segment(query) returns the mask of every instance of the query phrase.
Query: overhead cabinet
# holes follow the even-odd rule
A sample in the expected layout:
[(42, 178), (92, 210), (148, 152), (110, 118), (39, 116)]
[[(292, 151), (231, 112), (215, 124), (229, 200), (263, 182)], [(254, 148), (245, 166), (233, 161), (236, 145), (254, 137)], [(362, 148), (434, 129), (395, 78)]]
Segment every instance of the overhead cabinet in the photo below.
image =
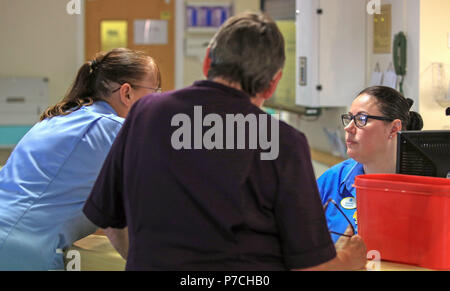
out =
[(366, 1), (358, 0), (296, 0), (296, 91), (296, 104), (301, 106), (314, 107), (344, 107), (349, 106), (358, 93), (364, 88), (366, 80), (366, 71), (365, 67), (366, 55), (366, 41), (365, 37), (366, 27)]

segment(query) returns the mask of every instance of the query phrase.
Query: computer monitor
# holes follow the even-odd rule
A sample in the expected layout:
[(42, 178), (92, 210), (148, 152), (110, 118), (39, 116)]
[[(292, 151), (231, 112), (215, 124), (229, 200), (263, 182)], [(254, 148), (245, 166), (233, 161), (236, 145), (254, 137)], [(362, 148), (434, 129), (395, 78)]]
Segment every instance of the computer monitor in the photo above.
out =
[(450, 131), (403, 131), (398, 133), (397, 156), (397, 165), (396, 172), (399, 174), (437, 177), (450, 178)]

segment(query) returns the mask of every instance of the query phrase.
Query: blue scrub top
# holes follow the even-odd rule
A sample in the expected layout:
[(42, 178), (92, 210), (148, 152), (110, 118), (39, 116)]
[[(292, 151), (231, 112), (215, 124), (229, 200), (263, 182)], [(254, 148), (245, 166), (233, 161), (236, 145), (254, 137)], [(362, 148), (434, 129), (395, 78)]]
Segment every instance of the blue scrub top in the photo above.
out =
[(96, 227), (82, 214), (82, 208), (91, 190), (109, 150), (124, 121), (107, 102), (99, 101), (90, 106), (84, 106), (68, 115), (50, 118), (36, 124), (22, 139), (11, 154), (6, 164), (0, 172), (0, 270), (62, 270), (64, 267), (62, 250), (68, 247), (75, 241), (95, 231)]
[[(325, 204), (330, 198), (334, 200), (350, 221), (357, 232), (356, 192), (356, 190), (353, 186), (356, 176), (364, 174), (363, 165), (352, 159), (349, 159), (331, 168), (321, 175), (317, 181), (319, 190), (323, 204)], [(330, 202), (325, 213), (329, 229), (329, 230), (343, 234), (349, 225), (348, 221), (344, 217), (335, 206)], [(339, 235), (331, 234), (334, 243), (338, 240)]]

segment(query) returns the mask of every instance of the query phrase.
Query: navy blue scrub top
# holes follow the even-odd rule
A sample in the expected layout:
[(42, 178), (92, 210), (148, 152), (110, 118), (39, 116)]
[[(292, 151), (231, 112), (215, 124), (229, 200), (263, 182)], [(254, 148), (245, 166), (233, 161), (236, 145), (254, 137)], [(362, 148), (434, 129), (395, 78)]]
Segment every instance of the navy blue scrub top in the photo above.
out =
[[(323, 205), (331, 198), (336, 202), (352, 224), (357, 233), (357, 222), (356, 199), (356, 190), (353, 186), (356, 176), (364, 174), (363, 165), (352, 159), (349, 159), (331, 168), (318, 178), (317, 182)], [(349, 224), (348, 222), (339, 210), (330, 202), (325, 213), (329, 230), (340, 233), (344, 233)], [(340, 235), (331, 234), (334, 244), (338, 239)]]
[(184, 113), (190, 120), (194, 120), (194, 106), (201, 106), (204, 114), (214, 114), (224, 118), (227, 114), (258, 115), (268, 115), (252, 104), (249, 96), (242, 91), (211, 81), (199, 81), (192, 86), (175, 91), (143, 97), (135, 103), (107, 158), (90, 196), (84, 207), (84, 212), (89, 219), (100, 227), (128, 228), (130, 243), (126, 270), (208, 270), (260, 270), (269, 271), (305, 268), (319, 265), (336, 257), (335, 247), (329, 235), (311, 162), (309, 147), (305, 136), (284, 122), (279, 122), (279, 157), (272, 161), (260, 160), (262, 150), (174, 149), (171, 137), (176, 129), (173, 125), (173, 116)]

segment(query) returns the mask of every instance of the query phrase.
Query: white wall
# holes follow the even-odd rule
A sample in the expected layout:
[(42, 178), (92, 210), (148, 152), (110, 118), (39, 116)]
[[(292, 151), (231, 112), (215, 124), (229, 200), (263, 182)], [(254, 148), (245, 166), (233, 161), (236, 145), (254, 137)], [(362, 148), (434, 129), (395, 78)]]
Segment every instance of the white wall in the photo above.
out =
[[(407, 49), (407, 75), (405, 79), (404, 90), (405, 96), (415, 100), (414, 110), (419, 112), (424, 117), (424, 130), (440, 130), (445, 129), (450, 130), (450, 118), (445, 116), (445, 108), (439, 105), (434, 99), (432, 88), (432, 76), (431, 63), (440, 62), (446, 64), (447, 69), (450, 68), (450, 49), (448, 45), (448, 34), (450, 30), (450, 0), (382, 0), (382, 4), (392, 4), (392, 37), (401, 30), (406, 33), (408, 42)], [(392, 54), (376, 55), (371, 52), (373, 37), (373, 22), (372, 17), (368, 17), (368, 76), (378, 61), (383, 69), (387, 68), (392, 59)], [(449, 69), (446, 74), (450, 74)]]
[(68, 1), (54, 0), (0, 0), (0, 76), (28, 76), (39, 77), (44, 76), (49, 78), (49, 102), (54, 103), (62, 97), (72, 82), (79, 65), (83, 50), (80, 51), (80, 37), (79, 28), (81, 16), (72, 16), (67, 14), (66, 7)]
[(420, 0), (382, 0), (381, 5), (392, 4), (392, 28), (391, 53), (387, 54), (373, 54), (373, 16), (367, 15), (367, 84), (369, 84), (371, 73), (374, 69), (377, 63), (379, 63), (381, 70), (386, 70), (393, 61), (392, 46), (395, 35), (401, 31), (405, 33), (407, 37), (407, 74), (404, 81), (403, 87), (405, 96), (414, 100), (413, 110), (418, 111), (420, 106), (419, 93), (419, 59), (420, 37)]
[[(445, 108), (439, 105), (434, 99), (432, 88), (432, 71), (430, 66), (434, 62), (442, 62), (450, 68), (450, 49), (448, 46), (448, 33), (450, 33), (450, 0), (421, 0), (421, 12), (420, 17), (421, 19), (420, 32), (420, 113), (424, 119), (425, 129), (432, 130), (450, 130), (450, 117), (445, 116)], [(450, 74), (449, 69), (446, 74)]]

